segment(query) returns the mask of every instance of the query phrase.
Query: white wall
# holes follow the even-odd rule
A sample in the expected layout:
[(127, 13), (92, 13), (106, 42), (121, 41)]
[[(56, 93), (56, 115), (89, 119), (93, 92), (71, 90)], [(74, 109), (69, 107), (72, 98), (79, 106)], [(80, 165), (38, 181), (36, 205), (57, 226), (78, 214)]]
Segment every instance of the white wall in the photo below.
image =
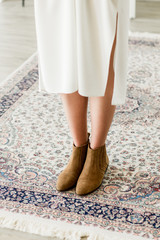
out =
[(130, 18), (135, 18), (136, 16), (136, 0), (130, 0)]

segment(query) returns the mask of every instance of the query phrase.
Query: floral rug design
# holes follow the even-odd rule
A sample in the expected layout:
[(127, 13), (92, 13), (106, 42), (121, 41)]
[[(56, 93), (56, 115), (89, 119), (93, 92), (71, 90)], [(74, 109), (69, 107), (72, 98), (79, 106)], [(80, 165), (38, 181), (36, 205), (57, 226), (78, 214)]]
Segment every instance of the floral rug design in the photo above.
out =
[[(58, 175), (68, 162), (72, 148), (72, 139), (60, 96), (56, 94), (50, 94), (38, 91), (38, 62), (36, 53), (12, 75), (7, 80), (0, 89), (0, 119), (1, 123), (0, 128), (0, 208), (9, 212), (34, 215), (40, 217), (78, 225), (98, 227), (100, 229), (131, 234), (135, 240), (139, 237), (146, 239), (160, 239), (160, 70), (159, 66), (160, 54), (160, 38), (136, 36), (132, 35), (129, 39), (128, 84), (126, 104), (117, 106), (113, 121), (106, 142), (106, 146), (110, 164), (101, 186), (94, 192), (85, 196), (77, 196), (74, 188), (62, 193), (56, 191), (55, 186)], [(88, 130), (91, 133), (90, 114), (88, 107)]]

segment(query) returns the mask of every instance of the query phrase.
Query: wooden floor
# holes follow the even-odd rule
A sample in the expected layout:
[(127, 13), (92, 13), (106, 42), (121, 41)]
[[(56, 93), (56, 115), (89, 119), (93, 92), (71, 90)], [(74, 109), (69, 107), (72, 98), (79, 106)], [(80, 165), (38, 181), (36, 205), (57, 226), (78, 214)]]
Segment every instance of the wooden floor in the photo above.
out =
[(0, 228), (0, 240), (58, 240), (57, 238), (53, 238), (40, 236), (38, 235), (25, 233), (20, 231), (13, 230), (5, 228)]
[[(11, 73), (16, 69), (37, 50), (36, 35), (35, 30), (34, 13), (34, 9), (33, 0), (27, 0), (25, 8), (21, 6), (21, 0), (8, 0), (0, 4), (0, 83)], [(152, 4), (149, 2), (147, 3), (141, 0), (137, 0), (137, 18), (130, 21), (130, 30), (132, 31), (149, 32), (160, 33), (160, 2), (152, 2)], [(0, 228), (0, 240), (19, 240), (21, 239), (26, 240), (49, 240), (54, 238), (46, 238), (13, 230), (3, 229)]]
[(30, 56), (36, 51), (37, 47), (36, 41), (36, 37), (34, 21), (34, 15), (33, 0), (26, 0), (26, 7), (21, 7), (21, 0), (9, 0), (4, 2), (0, 3), (0, 82), (5, 78), (12, 72), (20, 65)]
[(131, 31), (146, 32), (156, 33), (160, 33), (160, 1), (156, 0), (157, 1), (152, 1), (146, 0), (148, 1), (141, 0), (137, 0), (136, 9), (136, 19), (130, 21), (130, 29)]

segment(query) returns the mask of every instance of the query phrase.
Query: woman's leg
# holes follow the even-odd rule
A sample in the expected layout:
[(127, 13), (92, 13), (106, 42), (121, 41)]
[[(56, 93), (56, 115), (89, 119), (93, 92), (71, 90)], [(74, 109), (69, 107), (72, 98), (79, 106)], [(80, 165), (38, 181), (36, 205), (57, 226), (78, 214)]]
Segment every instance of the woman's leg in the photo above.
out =
[(77, 146), (79, 146), (85, 143), (86, 143), (87, 139), (88, 139), (87, 128), (87, 113), (88, 101), (88, 97), (81, 96), (78, 92), (77, 90), (76, 92), (69, 94), (60, 93), (61, 98), (63, 103), (64, 109), (66, 113), (67, 118), (74, 144)]
[(101, 97), (90, 97), (90, 101), (91, 123), (91, 127), (92, 131), (90, 144), (88, 146), (86, 160), (82, 171), (78, 179), (76, 186), (76, 193), (79, 195), (84, 195), (92, 192), (99, 187), (102, 182), (104, 176), (109, 164), (109, 161), (106, 150), (105, 141), (107, 135), (111, 124), (116, 107), (116, 105), (111, 105), (112, 96), (113, 92), (114, 81), (113, 58), (115, 50), (116, 38), (116, 33), (111, 53), (109, 70), (107, 86), (106, 87), (105, 96)]
[(86, 157), (88, 146), (89, 139), (89, 135), (87, 131), (87, 113), (88, 101), (88, 97), (81, 96), (78, 92), (77, 90), (76, 92), (69, 94), (60, 93), (61, 95), (63, 104), (66, 114), (70, 129), (73, 139), (74, 145), (72, 142), (72, 153), (68, 162), (68, 163), (58, 177), (56, 185), (56, 190), (61, 191), (67, 190), (71, 188), (75, 185), (82, 170)]
[(114, 80), (113, 59), (116, 42), (116, 34), (115, 36), (114, 43), (113, 43), (110, 60), (109, 72), (107, 85), (106, 87), (105, 96), (101, 97), (90, 97), (90, 102), (91, 122), (91, 126), (92, 130), (91, 137), (91, 148), (95, 149), (96, 148), (101, 146), (104, 145), (109, 129), (111, 125), (116, 107), (116, 105), (111, 105), (112, 96), (113, 92)]

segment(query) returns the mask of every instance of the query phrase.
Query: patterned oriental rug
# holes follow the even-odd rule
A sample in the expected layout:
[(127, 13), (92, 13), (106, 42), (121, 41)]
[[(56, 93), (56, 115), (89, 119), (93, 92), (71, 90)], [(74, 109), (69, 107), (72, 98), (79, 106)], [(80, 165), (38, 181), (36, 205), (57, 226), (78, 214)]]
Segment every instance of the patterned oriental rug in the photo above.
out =
[[(88, 236), (87, 240), (127, 240), (160, 239), (160, 64), (160, 35), (143, 33), (129, 33), (129, 51), (128, 82), (126, 103), (117, 107), (111, 127), (106, 142), (107, 151), (110, 161), (110, 165), (100, 188), (87, 196), (79, 196), (75, 194), (75, 188), (62, 193), (56, 191), (55, 186), (58, 175), (68, 162), (72, 148), (72, 139), (67, 122), (60, 96), (59, 94), (49, 94), (38, 91), (38, 67), (37, 52), (32, 56), (2, 83), (0, 90), (1, 107), (0, 114), (0, 218), (0, 227), (5, 227), (42, 235), (58, 237), (62, 239), (80, 240), (82, 236)], [(88, 110), (88, 130), (91, 131), (89, 108)]]

